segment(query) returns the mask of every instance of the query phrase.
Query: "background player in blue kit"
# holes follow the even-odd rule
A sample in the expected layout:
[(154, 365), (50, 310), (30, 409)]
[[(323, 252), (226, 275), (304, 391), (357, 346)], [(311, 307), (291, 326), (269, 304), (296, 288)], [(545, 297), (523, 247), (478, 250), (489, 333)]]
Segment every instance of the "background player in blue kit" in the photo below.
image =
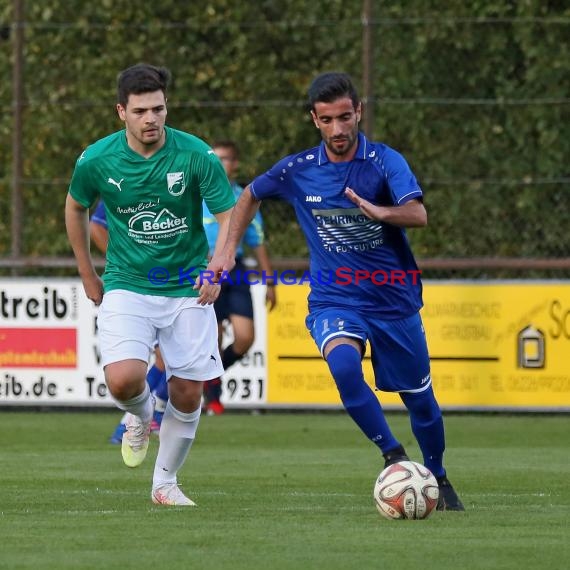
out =
[[(220, 295), (214, 304), (219, 329), (220, 343), (222, 339), (224, 323), (230, 323), (234, 340), (226, 347), (220, 348), (224, 370), (241, 360), (253, 344), (255, 336), (253, 303), (249, 284), (237, 277), (247, 271), (243, 261), (244, 250), (240, 242), (236, 252), (236, 266), (228, 281), (222, 283)], [(272, 269), (268, 252), (264, 240), (264, 232), (262, 214), (258, 210), (244, 233), (243, 243), (251, 249), (257, 259), (259, 278), (266, 286), (266, 301), (270, 311), (275, 307), (276, 301), (275, 283)], [(212, 144), (212, 148), (222, 163), (226, 172), (236, 199), (242, 194), (243, 188), (235, 181), (239, 165), (239, 153), (236, 143), (230, 140), (221, 140)], [(206, 408), (209, 414), (221, 414), (224, 410), (221, 400), (222, 389), (221, 378), (208, 381), (205, 385)], [(213, 253), (218, 235), (219, 223), (203, 202), (203, 222), (211, 254)]]
[(423, 306), (421, 280), (404, 228), (425, 226), (427, 222), (422, 191), (403, 156), (384, 144), (369, 141), (359, 130), (362, 106), (350, 77), (343, 73), (325, 73), (315, 78), (308, 91), (312, 119), (322, 138), (319, 146), (285, 157), (246, 187), (235, 207), (225, 248), (210, 264), (210, 269), (219, 273), (232, 268), (238, 242), (263, 198), (277, 198), (292, 203), (309, 247), (311, 275), (332, 275), (332, 279), (312, 279), (307, 325), (332, 374), (345, 409), (363, 432), (382, 452), (386, 465), (409, 459), (403, 447), (391, 431), (377, 397), (364, 380), (361, 362), (367, 341), (370, 345), (376, 387), (383, 391), (398, 392), (409, 413), (412, 429), (421, 450), (425, 464), (437, 478), (440, 490), (438, 510), (465, 510), (447, 477), (443, 462), (445, 443), (443, 419), (432, 388), (428, 350), (419, 310)]

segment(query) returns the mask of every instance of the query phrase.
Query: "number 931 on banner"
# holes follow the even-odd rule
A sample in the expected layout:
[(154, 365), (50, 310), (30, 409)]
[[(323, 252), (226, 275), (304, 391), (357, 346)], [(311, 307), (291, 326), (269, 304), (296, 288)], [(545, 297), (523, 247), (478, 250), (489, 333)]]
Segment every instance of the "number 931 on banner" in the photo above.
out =
[[(237, 407), (251, 408), (266, 402), (266, 378), (259, 375), (245, 375), (239, 374), (240, 370), (230, 370), (222, 377), (222, 401), (228, 408)], [(238, 368), (237, 366), (232, 368)]]
[[(254, 327), (255, 333), (253, 343), (246, 354), (227, 368), (222, 378), (222, 390), (221, 401), (228, 409), (237, 408), (250, 408), (264, 407), (267, 402), (268, 377), (267, 354), (267, 326), (266, 319), (267, 315), (265, 286), (259, 285), (252, 285), (251, 292), (254, 310)], [(235, 341), (233, 328), (229, 322), (224, 321), (223, 333), (221, 347), (221, 354)]]

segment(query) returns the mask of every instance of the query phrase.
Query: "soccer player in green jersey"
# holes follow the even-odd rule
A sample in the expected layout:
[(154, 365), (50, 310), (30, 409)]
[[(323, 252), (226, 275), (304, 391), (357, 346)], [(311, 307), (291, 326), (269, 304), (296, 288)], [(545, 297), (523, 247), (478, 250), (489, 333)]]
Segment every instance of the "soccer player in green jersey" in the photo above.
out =
[[(200, 416), (203, 382), (223, 374), (217, 339), (217, 327), (213, 304), (221, 291), (218, 285), (199, 278), (200, 272), (207, 269), (208, 245), (202, 222), (202, 199), (217, 219), (220, 229), (216, 253), (225, 241), (234, 199), (224, 168), (212, 149), (197, 137), (166, 126), (167, 106), (166, 92), (170, 77), (168, 69), (138, 63), (119, 74), (117, 112), (126, 127), (88, 146), (77, 160), (70, 185), (65, 208), (66, 227), (86, 294), (100, 308), (97, 320), (106, 384), (117, 406), (128, 414), (122, 445), (123, 460), (128, 467), (138, 467), (146, 456), (153, 410), (153, 402), (146, 380), (148, 362), (155, 341), (159, 342), (166, 364), (169, 389), (169, 402), (164, 414), (159, 448), (154, 471), (151, 498), (155, 504), (194, 506), (194, 502), (184, 495), (178, 485), (177, 474), (185, 460), (195, 437)], [(88, 210), (99, 197), (104, 201), (109, 233), (105, 272), (102, 281), (94, 268), (89, 249)]]

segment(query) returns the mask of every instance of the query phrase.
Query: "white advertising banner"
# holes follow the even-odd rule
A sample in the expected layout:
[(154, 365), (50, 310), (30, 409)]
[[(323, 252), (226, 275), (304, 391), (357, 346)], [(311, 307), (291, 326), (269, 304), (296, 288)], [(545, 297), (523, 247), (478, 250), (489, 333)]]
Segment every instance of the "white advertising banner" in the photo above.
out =
[[(47, 278), (1, 278), (0, 283), (0, 405), (114, 406), (107, 392), (100, 360), (96, 323), (97, 309), (86, 297), (80, 280)], [(223, 402), (229, 407), (254, 407), (266, 401), (267, 358), (265, 305), (265, 287), (253, 286), (253, 291), (256, 327), (256, 340), (251, 350), (241, 362), (234, 365), (223, 377)], [(231, 340), (231, 332), (224, 339), (225, 344)]]
[[(254, 343), (243, 359), (229, 368), (222, 378), (222, 402), (228, 407), (252, 408), (263, 407), (267, 401), (267, 363), (268, 359), (267, 350), (267, 311), (265, 305), (265, 285), (252, 285), (251, 289), (254, 307), (255, 337)], [(222, 347), (226, 346), (232, 341), (231, 327), (222, 340)]]
[(103, 373), (99, 363), (99, 354), (96, 335), (96, 311), (93, 304), (86, 298), (80, 280), (56, 279), (6, 279), (0, 281), (0, 403), (36, 405), (111, 405), (103, 379)]

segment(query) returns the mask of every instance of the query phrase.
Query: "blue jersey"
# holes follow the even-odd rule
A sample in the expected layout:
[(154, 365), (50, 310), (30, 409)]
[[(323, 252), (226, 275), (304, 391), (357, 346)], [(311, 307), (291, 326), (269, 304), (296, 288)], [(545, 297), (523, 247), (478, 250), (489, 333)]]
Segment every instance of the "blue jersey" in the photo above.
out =
[(108, 226), (106, 216), (105, 206), (103, 202), (99, 201), (90, 219), (93, 222), (98, 224), (102, 226), (106, 229), (108, 229)]
[(343, 194), (348, 186), (363, 198), (376, 205), (389, 206), (401, 205), (412, 199), (422, 199), (422, 191), (403, 156), (385, 144), (369, 142), (363, 134), (359, 134), (357, 153), (351, 161), (339, 163), (329, 162), (323, 142), (317, 147), (284, 158), (251, 183), (251, 192), (256, 199), (277, 198), (289, 202), (294, 208), (301, 228), (305, 235), (310, 255), (310, 279), (309, 310), (314, 311), (325, 308), (336, 307), (365, 311), (372, 316), (388, 319), (404, 318), (418, 311), (422, 305), (422, 287), (418, 269), (404, 229), (396, 226), (371, 220)]
[[(238, 246), (236, 253), (236, 257), (243, 257), (243, 243), (252, 248), (258, 247), (259, 245), (263, 244), (264, 240), (263, 222), (261, 214), (258, 210), (250, 224), (247, 227), (242, 241)], [(203, 202), (203, 223), (209, 247), (209, 255), (212, 256), (218, 235), (218, 223), (215, 217), (208, 208), (205, 202)], [(236, 202), (244, 189), (234, 181), (231, 185), (235, 197)]]

